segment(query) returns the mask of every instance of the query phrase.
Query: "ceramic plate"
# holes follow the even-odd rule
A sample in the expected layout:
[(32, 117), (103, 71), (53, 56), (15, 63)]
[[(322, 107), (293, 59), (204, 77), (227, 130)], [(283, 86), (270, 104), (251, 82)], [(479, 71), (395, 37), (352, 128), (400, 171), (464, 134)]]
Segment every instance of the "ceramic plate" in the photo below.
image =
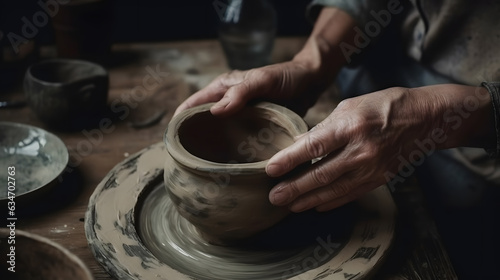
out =
[[(382, 186), (347, 206), (312, 218), (307, 215), (289, 222), (293, 227), (280, 232), (279, 227), (287, 228), (287, 224), (277, 226), (277, 231), (264, 233), (264, 237), (271, 236), (275, 239), (261, 239), (249, 246), (231, 247), (214, 246), (206, 243), (197, 234), (196, 229), (174, 211), (163, 184), (163, 165), (166, 152), (162, 143), (157, 143), (128, 158), (113, 168), (97, 187), (89, 202), (85, 220), (85, 232), (90, 247), (97, 261), (116, 279), (159, 279), (172, 280), (205, 279), (314, 279), (363, 279), (372, 275), (383, 261), (389, 250), (393, 240), (396, 215), (396, 208), (387, 186)], [(310, 221), (322, 225), (316, 228)], [(275, 240), (267, 244), (263, 240)]]
[(69, 159), (68, 151), (64, 143), (56, 136), (40, 128), (35, 127), (23, 124), (8, 122), (0, 122), (0, 169), (5, 179), (3, 182), (4, 187), (0, 193), (0, 202), (4, 202), (8, 200), (8, 190), (15, 192), (16, 203), (22, 199), (26, 201), (30, 198), (34, 198), (38, 193), (44, 191), (54, 185), (64, 169), (65, 169)]

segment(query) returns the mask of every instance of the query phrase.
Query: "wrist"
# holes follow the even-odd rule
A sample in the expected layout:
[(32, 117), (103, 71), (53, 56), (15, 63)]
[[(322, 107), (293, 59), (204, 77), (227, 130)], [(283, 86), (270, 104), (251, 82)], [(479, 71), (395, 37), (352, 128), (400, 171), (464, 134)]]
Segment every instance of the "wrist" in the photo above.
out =
[(331, 83), (339, 71), (347, 62), (345, 57), (339, 47), (339, 43), (346, 42), (352, 41), (355, 23), (351, 16), (339, 9), (331, 7), (323, 8), (315, 24), (314, 28), (310, 36), (301, 51), (291, 60), (304, 68), (312, 74), (315, 83), (325, 85)]
[(435, 124), (433, 126), (433, 131), (437, 129), (443, 131), (443, 143), (437, 143), (437, 148), (442, 149), (461, 147), (495, 148), (496, 137), (492, 105), (490, 96), (486, 88), (470, 86), (450, 84), (444, 84), (418, 88), (414, 89), (418, 94), (427, 95), (427, 107), (434, 107), (435, 111), (428, 115), (432, 116), (430, 122)]

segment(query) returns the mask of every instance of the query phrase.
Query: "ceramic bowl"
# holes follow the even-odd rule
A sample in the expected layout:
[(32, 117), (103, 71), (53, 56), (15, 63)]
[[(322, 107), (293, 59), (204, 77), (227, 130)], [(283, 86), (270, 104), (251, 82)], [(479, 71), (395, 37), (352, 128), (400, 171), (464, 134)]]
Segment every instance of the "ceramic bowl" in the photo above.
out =
[(77, 280), (92, 280), (93, 277), (90, 271), (78, 257), (60, 245), (44, 237), (31, 233), (17, 229), (13, 231), (9, 228), (0, 228), (0, 250), (2, 253), (0, 257), (1, 268), (0, 279), (23, 280), (36, 280), (41, 279), (64, 280), (70, 279)]
[(9, 201), (9, 197), (14, 197), (17, 206), (21, 206), (24, 203), (28, 203), (39, 197), (58, 183), (58, 178), (66, 167), (69, 159), (68, 150), (64, 143), (55, 135), (39, 128), (23, 124), (8, 122), (0, 122), (0, 168), (5, 176), (4, 186), (0, 195), (0, 204), (2, 205)]
[(231, 245), (239, 242), (274, 225), (289, 214), (287, 207), (277, 207), (271, 204), (268, 197), (270, 189), (280, 180), (268, 177), (265, 171), (266, 164), (273, 155), (294, 142), (294, 137), (306, 132), (308, 128), (304, 120), (290, 110), (272, 103), (260, 103), (246, 108), (236, 114), (226, 118), (214, 117), (209, 111), (212, 104), (205, 104), (182, 112), (171, 120), (164, 137), (168, 154), (165, 164), (164, 180), (166, 188), (180, 215), (190, 221), (208, 242), (219, 245)]
[(98, 64), (86, 61), (73, 59), (49, 59), (32, 65), (27, 69), (24, 80), (24, 88), (26, 97), (29, 105), (40, 120), (55, 128), (68, 128), (84, 126), (95, 119), (100, 117), (106, 109), (109, 83), (108, 72)]

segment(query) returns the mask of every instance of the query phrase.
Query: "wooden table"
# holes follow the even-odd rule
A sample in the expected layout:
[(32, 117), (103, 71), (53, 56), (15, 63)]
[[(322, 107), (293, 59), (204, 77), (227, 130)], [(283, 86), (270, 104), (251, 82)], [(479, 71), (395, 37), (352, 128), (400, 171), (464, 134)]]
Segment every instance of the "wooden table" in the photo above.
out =
[[(18, 219), (17, 228), (44, 236), (59, 243), (81, 258), (88, 266), (96, 279), (113, 279), (95, 260), (88, 247), (84, 232), (84, 216), (90, 197), (96, 186), (115, 165), (130, 155), (150, 145), (162, 141), (163, 133), (177, 105), (189, 95), (207, 84), (219, 74), (228, 71), (222, 51), (216, 40), (147, 44), (129, 44), (115, 45), (108, 66), (110, 78), (109, 100), (114, 116), (112, 125), (106, 129), (92, 129), (72, 131), (54, 131), (39, 121), (28, 107), (7, 109), (0, 109), (0, 121), (11, 121), (33, 125), (49, 130), (59, 136), (68, 147), (71, 157), (68, 172), (74, 186), (71, 192), (59, 190), (66, 193), (44, 210)], [(393, 250), (375, 279), (457, 279), (433, 222), (423, 206), (422, 198), (414, 182), (410, 181), (393, 194), (399, 209), (400, 221)], [(328, 115), (336, 105), (334, 85), (322, 95), (321, 100), (304, 118), (312, 126)], [(302, 46), (305, 38), (279, 38), (276, 43), (273, 58), (275, 62), (289, 60)], [(24, 97), (21, 85), (14, 89), (0, 93), (0, 98), (6, 100), (20, 100)], [(42, 57), (53, 57), (55, 52), (50, 48), (43, 48)], [(150, 83), (145, 85), (145, 78)]]

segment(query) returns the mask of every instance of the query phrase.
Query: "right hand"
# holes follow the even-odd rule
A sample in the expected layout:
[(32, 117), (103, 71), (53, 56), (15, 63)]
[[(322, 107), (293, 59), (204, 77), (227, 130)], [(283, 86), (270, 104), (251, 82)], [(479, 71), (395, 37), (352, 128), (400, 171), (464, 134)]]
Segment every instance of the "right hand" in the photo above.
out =
[(270, 191), (270, 201), (277, 206), (288, 206), (294, 213), (313, 208), (323, 212), (332, 209), (358, 198), (366, 192), (397, 178), (396, 182), (411, 175), (414, 169), (423, 163), (426, 157), (438, 150), (460, 147), (496, 148), (496, 134), (493, 108), (490, 94), (486, 88), (454, 84), (440, 84), (417, 88), (408, 88), (394, 87), (344, 100), (333, 111), (327, 118), (299, 138), (291, 145), (275, 154), (268, 162), (265, 170), (270, 177), (279, 177), (288, 173), (304, 162), (311, 162), (315, 159), (321, 158), (304, 171), (279, 183)]
[(263, 99), (277, 103), (287, 107), (299, 114), (303, 116), (314, 103), (321, 90), (314, 86), (318, 78), (317, 72), (304, 64), (296, 61), (290, 61), (244, 71), (235, 70), (221, 75), (204, 88), (195, 93), (184, 101), (176, 110), (174, 114), (175, 115), (186, 109), (210, 102), (217, 102), (211, 108), (211, 113), (214, 115), (224, 116), (232, 114), (244, 107), (247, 102), (254, 99), (258, 100)]

